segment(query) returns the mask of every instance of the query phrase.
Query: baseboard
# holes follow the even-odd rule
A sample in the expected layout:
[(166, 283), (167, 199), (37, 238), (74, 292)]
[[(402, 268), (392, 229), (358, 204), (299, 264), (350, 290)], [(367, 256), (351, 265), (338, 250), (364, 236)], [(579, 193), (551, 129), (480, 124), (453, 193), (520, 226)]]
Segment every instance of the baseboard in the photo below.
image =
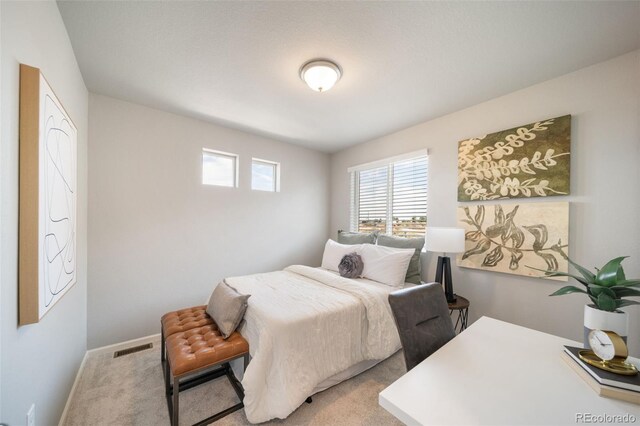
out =
[(85, 364), (88, 357), (88, 352), (86, 351), (79, 368), (77, 372), (71, 389), (69, 394), (62, 414), (58, 425), (61, 426), (65, 423), (68, 411), (72, 398), (75, 393), (79, 380), (84, 369)]
[(80, 366), (76, 374), (75, 379), (69, 394), (62, 414), (58, 426), (61, 426), (65, 424), (66, 419), (69, 407), (74, 395), (80, 378), (83, 372), (86, 362), (90, 357), (105, 353), (114, 352), (121, 349), (125, 349), (134, 346), (147, 343), (160, 343), (160, 333), (151, 335), (114, 344), (96, 348), (86, 351)]
[(122, 342), (92, 349), (87, 351), (88, 356), (96, 356), (94, 355), (110, 352), (114, 352), (121, 349), (125, 349), (130, 347), (139, 345), (147, 343), (160, 343), (160, 333), (155, 334)]

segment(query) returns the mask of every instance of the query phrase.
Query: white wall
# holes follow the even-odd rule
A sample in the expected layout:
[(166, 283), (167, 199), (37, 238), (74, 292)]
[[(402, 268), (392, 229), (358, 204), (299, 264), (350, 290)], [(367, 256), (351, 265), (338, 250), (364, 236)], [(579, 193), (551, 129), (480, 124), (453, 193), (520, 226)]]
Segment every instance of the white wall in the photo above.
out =
[[(2, 135), (3, 127), (2, 106), (2, 102), (0, 102), (0, 163), (1, 165), (3, 156), (2, 152), (3, 140)], [(2, 317), (2, 257), (2, 245), (0, 242), (0, 320)], [(2, 233), (2, 207), (4, 203), (2, 197), (2, 173), (0, 173), (0, 236)], [(2, 376), (2, 327), (0, 323), (0, 379)], [(2, 23), (2, 9), (0, 6), (0, 52), (1, 54), (2, 38), (2, 33), (1, 29)], [(3, 419), (2, 412), (2, 387), (0, 384), (0, 423)], [(2, 95), (2, 68), (0, 65), (0, 99)]]
[[(224, 277), (275, 270), (294, 263), (318, 265), (328, 230), (329, 178), (329, 155), (204, 122), (93, 94), (90, 98), (89, 139), (89, 249), (88, 344), (91, 348), (159, 332), (160, 315), (169, 310), (206, 303), (214, 285)], [(236, 189), (201, 185), (201, 151), (203, 147), (240, 154), (240, 187)], [(281, 163), (281, 193), (251, 191), (251, 156)]]
[[(87, 135), (88, 95), (63, 23), (55, 2), (43, 2), (0, 2), (1, 18), (1, 87), (2, 99), (0, 168), (1, 190), (1, 326), (2, 352), (1, 391), (2, 421), (14, 425), (25, 424), (27, 411), (32, 403), (36, 403), (36, 422), (41, 425), (58, 423), (77, 370), (86, 350), (86, 299)], [(18, 195), (19, 63), (25, 63), (41, 69), (78, 128), (78, 222), (77, 226), (78, 260), (78, 282), (38, 324), (18, 327), (17, 297)]]
[[(570, 200), (570, 257), (585, 266), (601, 266), (611, 258), (621, 255), (631, 256), (623, 263), (628, 277), (640, 277), (640, 188), (640, 50), (614, 59), (415, 126), (332, 155), (331, 212), (331, 231), (349, 227), (349, 185), (347, 167), (423, 148), (430, 148), (428, 218), (430, 226), (455, 226), (457, 201), (457, 141), (550, 117), (572, 114), (571, 196), (553, 197), (553, 201)], [(559, 283), (504, 274), (455, 267), (453, 272), (455, 291), (471, 300), (470, 316), (472, 320), (485, 315), (581, 341), (583, 306), (588, 300), (578, 294), (552, 298), (546, 296), (560, 287)], [(631, 314), (630, 347), (633, 354), (640, 355), (640, 306), (625, 308)], [(435, 273), (435, 258), (428, 254), (427, 273), (431, 280)]]
[[(0, 244), (0, 320), (2, 317), (2, 244)], [(3, 128), (2, 124), (3, 120), (2, 113), (2, 102), (0, 102), (0, 163), (1, 165), (3, 156), (2, 151), (3, 141), (2, 134)], [(2, 208), (3, 204), (2, 195), (2, 175), (0, 172), (0, 236), (2, 233)], [(0, 379), (2, 376), (2, 328), (0, 323)], [(0, 384), (0, 423), (3, 419), (2, 412), (2, 387)], [(0, 51), (1, 53), (2, 39), (2, 33), (1, 29), (2, 19), (2, 9), (0, 6)], [(2, 95), (2, 68), (0, 65), (0, 99)]]

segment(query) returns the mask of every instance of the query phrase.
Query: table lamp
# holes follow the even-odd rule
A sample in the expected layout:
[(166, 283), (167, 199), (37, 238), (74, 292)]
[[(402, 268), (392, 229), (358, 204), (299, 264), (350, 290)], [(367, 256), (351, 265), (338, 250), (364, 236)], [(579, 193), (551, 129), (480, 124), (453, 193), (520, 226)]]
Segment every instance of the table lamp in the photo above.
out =
[(451, 274), (450, 258), (445, 254), (450, 253), (457, 253), (464, 252), (465, 246), (465, 231), (461, 228), (433, 227), (427, 227), (426, 232), (426, 250), (432, 252), (438, 252), (443, 254), (438, 259), (435, 281), (443, 285), (446, 297), (448, 303), (454, 303), (456, 299), (453, 289)]

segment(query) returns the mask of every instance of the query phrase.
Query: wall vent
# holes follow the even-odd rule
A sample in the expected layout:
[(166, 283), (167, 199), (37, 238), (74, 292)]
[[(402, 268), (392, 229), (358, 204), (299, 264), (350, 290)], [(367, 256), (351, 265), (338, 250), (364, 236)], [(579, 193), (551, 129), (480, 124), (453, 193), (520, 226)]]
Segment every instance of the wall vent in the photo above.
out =
[(133, 347), (121, 350), (114, 352), (114, 356), (112, 357), (117, 358), (126, 355), (149, 349), (153, 348), (153, 343), (149, 343), (147, 344)]

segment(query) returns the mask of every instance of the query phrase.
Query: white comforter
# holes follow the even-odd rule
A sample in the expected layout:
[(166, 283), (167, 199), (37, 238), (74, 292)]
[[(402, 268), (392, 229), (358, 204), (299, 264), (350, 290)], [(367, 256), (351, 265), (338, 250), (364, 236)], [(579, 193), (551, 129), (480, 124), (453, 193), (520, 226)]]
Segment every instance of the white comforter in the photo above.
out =
[(326, 270), (298, 265), (293, 265), (281, 271), (225, 279), (227, 283), (242, 293), (251, 295), (241, 332), (249, 342), (252, 359), (242, 380), (245, 391), (245, 410), (248, 420), (254, 424), (276, 418), (285, 418), (304, 402), (319, 383), (363, 360), (382, 360), (400, 349), (399, 339), (386, 297), (394, 288), (364, 280), (346, 279)]

